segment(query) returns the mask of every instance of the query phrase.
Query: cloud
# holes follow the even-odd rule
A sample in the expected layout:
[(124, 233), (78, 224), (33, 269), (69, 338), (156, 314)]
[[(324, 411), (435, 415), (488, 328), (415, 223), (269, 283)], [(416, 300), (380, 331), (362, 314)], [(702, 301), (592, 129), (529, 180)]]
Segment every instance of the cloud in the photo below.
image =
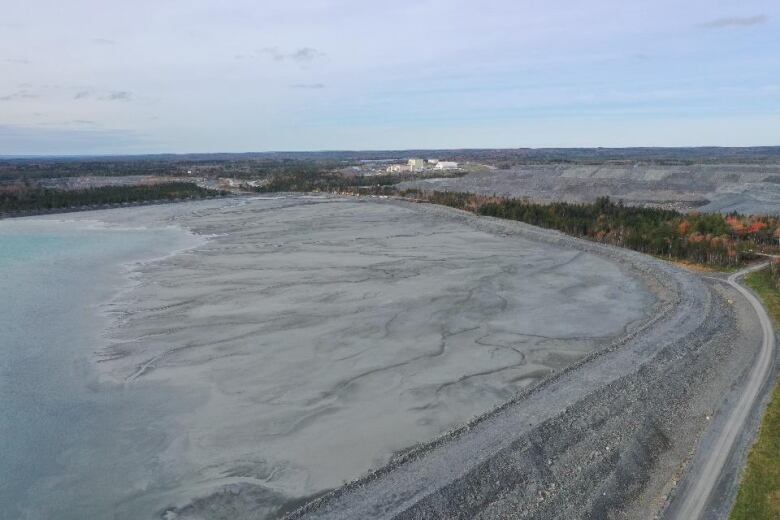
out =
[(20, 58), (6, 58), (2, 60), (4, 61), (3, 62), (11, 64), (24, 65), (30, 64), (30, 61), (28, 59)]
[(74, 100), (81, 100), (93, 98), (96, 98), (103, 101), (130, 101), (132, 98), (132, 93), (128, 91), (122, 90), (109, 91), (101, 94), (92, 90), (85, 89), (75, 93), (73, 97)]
[[(301, 65), (306, 65), (326, 55), (313, 47), (303, 47), (291, 52), (286, 52), (281, 50), (277, 47), (266, 47), (259, 50), (260, 53), (265, 55), (278, 62), (287, 61), (295, 62)], [(236, 55), (236, 59), (241, 59), (245, 56), (244, 55)]]
[(286, 59), (286, 55), (280, 51), (277, 47), (266, 47), (260, 50), (260, 54), (264, 54), (270, 57), (276, 61), (283, 61)]
[(322, 89), (326, 86), (322, 83), (299, 83), (297, 84), (290, 85), (291, 88), (296, 89)]
[(34, 99), (38, 97), (37, 95), (32, 93), (27, 90), (20, 90), (0, 97), (0, 101), (11, 101), (27, 99)]
[(100, 99), (111, 101), (129, 101), (132, 97), (132, 93), (128, 91), (111, 91), (105, 96)]
[(111, 39), (96, 37), (98, 38), (92, 38), (92, 43), (99, 45), (105, 45), (107, 46), (116, 45), (117, 41)]
[(765, 15), (755, 15), (757, 16), (743, 17), (726, 17), (710, 21), (700, 25), (705, 28), (719, 28), (742, 27), (748, 27), (766, 23), (769, 18)]
[(297, 50), (289, 55), (290, 59), (300, 63), (309, 63), (322, 56), (324, 54), (315, 49), (310, 47), (304, 47)]

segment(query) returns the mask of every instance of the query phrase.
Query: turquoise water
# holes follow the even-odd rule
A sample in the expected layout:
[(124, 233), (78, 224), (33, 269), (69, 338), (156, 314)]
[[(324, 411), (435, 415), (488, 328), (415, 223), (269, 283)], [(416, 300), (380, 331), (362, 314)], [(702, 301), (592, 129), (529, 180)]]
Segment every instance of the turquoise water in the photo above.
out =
[(0, 519), (75, 519), (134, 518), (144, 510), (143, 496), (146, 489), (159, 485), (167, 473), (158, 456), (167, 446), (175, 409), (189, 409), (186, 400), (164, 385), (150, 385), (141, 390), (115, 383), (101, 382), (95, 367), (95, 354), (105, 342), (102, 335), (108, 321), (100, 313), (100, 304), (113, 296), (125, 280), (123, 263), (159, 256), (184, 241), (184, 234), (173, 230), (135, 231), (105, 229), (78, 223), (64, 223), (38, 219), (0, 220), (0, 440)]
[(0, 236), (0, 269), (5, 268), (17, 263), (23, 262), (32, 261), (49, 251), (62, 251), (71, 244), (64, 237), (55, 235), (41, 233), (37, 235), (23, 234), (8, 234), (4, 236)]

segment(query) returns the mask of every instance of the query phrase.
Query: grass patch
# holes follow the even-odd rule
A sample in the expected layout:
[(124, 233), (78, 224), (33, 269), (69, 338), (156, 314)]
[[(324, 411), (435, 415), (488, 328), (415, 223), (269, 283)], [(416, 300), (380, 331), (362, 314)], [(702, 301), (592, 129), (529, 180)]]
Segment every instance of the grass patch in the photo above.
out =
[(766, 309), (773, 321), (776, 328), (780, 326), (780, 290), (778, 290), (768, 268), (748, 274), (745, 278), (746, 285), (756, 292), (761, 298)]
[[(735, 505), (730, 516), (730, 520), (759, 520), (780, 519), (780, 386), (776, 386), (762, 423), (757, 440), (751, 449)], [(750, 274), (745, 277), (745, 283), (759, 295), (773, 320), (776, 327), (780, 326), (780, 294), (767, 268)]]

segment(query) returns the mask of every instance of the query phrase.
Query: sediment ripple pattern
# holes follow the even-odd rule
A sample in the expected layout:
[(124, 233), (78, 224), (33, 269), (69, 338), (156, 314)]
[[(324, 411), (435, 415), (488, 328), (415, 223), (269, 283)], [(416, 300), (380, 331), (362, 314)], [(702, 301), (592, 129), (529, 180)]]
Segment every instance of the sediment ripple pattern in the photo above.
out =
[(195, 412), (185, 415), (161, 457), (172, 465), (170, 487), (160, 492), (161, 516), (192, 519), (209, 510), (212, 519), (251, 510), (252, 518), (278, 515), (307, 497), (326, 491), (386, 463), (394, 452), (430, 439), (512, 398), (517, 392), (561, 370), (639, 325), (658, 301), (652, 292), (620, 265), (594, 254), (501, 233), (448, 212), (426, 211), (407, 204), (293, 197), (268, 200), (261, 199), (169, 215), (169, 221), (213, 238), (199, 249), (135, 268), (136, 285), (107, 307), (115, 321), (108, 348), (99, 355), (105, 372), (123, 384), (141, 385), (150, 380), (167, 382), (178, 389), (205, 388), (208, 397)]

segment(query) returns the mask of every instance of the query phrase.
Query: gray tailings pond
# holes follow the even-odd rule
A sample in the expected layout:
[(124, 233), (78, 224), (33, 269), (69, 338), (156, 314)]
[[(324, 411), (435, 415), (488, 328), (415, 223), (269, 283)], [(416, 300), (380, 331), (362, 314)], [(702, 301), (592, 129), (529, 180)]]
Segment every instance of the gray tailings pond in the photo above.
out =
[(270, 518), (387, 462), (394, 453), (429, 440), (505, 402), (521, 390), (572, 363), (642, 322), (656, 299), (638, 280), (610, 260), (512, 235), (503, 236), (454, 211), (393, 202), (291, 196), (199, 202), (0, 221), (0, 439), (0, 517), (40, 519), (236, 518), (236, 511), (252, 511), (252, 518)]

